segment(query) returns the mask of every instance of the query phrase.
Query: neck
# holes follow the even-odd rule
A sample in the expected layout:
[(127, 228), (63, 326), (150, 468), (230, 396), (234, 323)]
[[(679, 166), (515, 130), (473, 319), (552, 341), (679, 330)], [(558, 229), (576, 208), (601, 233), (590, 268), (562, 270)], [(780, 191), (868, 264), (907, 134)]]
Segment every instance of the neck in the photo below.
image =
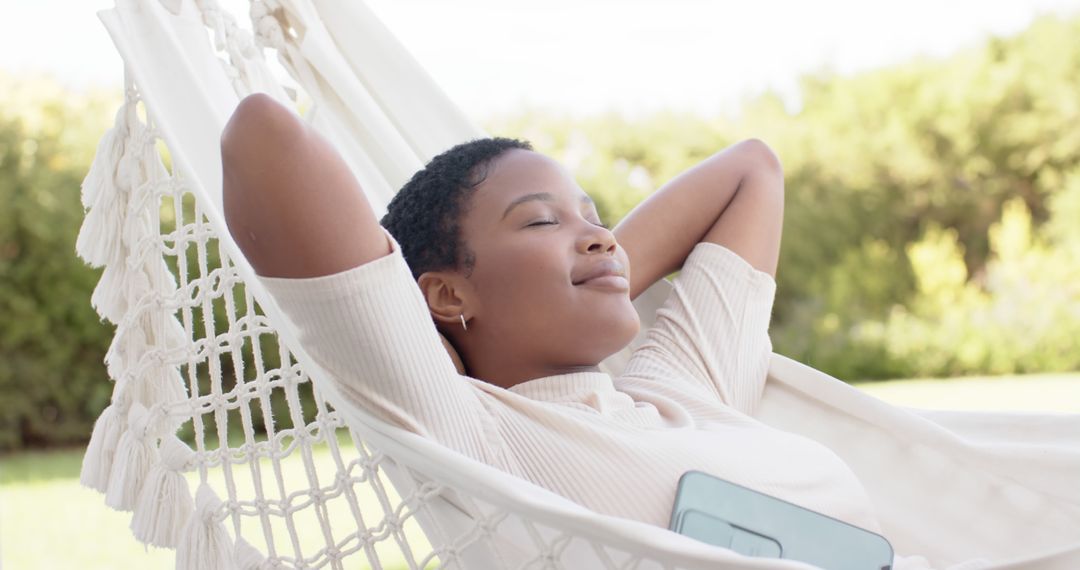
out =
[(495, 365), (496, 366), (480, 366), (475, 369), (466, 367), (470, 376), (500, 387), (508, 389), (514, 386), (534, 379), (566, 374), (585, 372), (599, 372), (598, 365), (563, 366), (507, 367)]
[(485, 343), (480, 336), (470, 329), (467, 334), (473, 335), (468, 337), (463, 334), (453, 335), (453, 344), (457, 347), (467, 375), (497, 386), (507, 389), (530, 380), (556, 375), (585, 372), (598, 372), (599, 368), (597, 363), (555, 363), (537, 359), (535, 354), (528, 354), (520, 350), (512, 350), (503, 343)]

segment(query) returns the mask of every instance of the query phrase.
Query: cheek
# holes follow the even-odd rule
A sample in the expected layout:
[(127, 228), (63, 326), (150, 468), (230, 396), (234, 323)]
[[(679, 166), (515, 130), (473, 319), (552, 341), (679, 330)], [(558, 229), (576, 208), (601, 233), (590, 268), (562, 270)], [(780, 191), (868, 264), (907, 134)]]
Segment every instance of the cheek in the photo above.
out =
[(550, 303), (567, 295), (570, 287), (568, 263), (549, 246), (545, 248), (516, 248), (506, 247), (477, 253), (477, 263), (473, 278), (484, 306), (498, 311), (512, 311), (519, 315), (535, 310), (550, 310)]

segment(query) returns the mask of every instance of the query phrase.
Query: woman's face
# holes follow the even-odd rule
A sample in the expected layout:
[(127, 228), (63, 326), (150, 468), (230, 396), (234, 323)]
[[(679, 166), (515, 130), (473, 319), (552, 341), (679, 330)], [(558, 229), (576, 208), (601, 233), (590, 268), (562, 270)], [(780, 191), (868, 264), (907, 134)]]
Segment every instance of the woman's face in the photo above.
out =
[(611, 231), (602, 226), (594, 204), (563, 167), (549, 157), (530, 151), (515, 149), (502, 154), (488, 166), (487, 176), (473, 194), (462, 225), (463, 240), (476, 261), (466, 279), (470, 292), (468, 336), (474, 339), (469, 344), (519, 359), (524, 365), (560, 367), (592, 366), (626, 346), (639, 330), (639, 319), (629, 297), (629, 269), (627, 253), (618, 246)]

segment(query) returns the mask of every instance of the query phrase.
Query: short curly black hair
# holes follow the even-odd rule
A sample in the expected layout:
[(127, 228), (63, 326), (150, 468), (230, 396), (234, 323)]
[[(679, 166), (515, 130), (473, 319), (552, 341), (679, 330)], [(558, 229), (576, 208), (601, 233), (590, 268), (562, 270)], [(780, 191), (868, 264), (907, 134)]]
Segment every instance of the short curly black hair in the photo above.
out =
[(533, 150), (529, 142), (515, 139), (496, 137), (479, 139), (460, 144), (438, 155), (409, 180), (389, 203), (387, 213), (380, 222), (399, 243), (403, 255), (415, 279), (429, 271), (464, 268), (468, 275), (476, 260), (462, 240), (460, 222), (468, 207), (468, 200), (477, 187), (486, 179), (490, 164), (503, 153), (513, 149)]

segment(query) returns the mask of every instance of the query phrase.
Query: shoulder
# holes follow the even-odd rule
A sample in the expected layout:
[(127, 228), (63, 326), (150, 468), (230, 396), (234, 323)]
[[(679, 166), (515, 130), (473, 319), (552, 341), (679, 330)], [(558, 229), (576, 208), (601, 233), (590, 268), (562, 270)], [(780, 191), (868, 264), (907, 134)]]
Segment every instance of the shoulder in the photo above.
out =
[(776, 283), (772, 275), (756, 268), (749, 262), (737, 253), (722, 245), (710, 242), (701, 242), (695, 246), (684, 264), (679, 278), (686, 274), (702, 273), (717, 276), (722, 276), (727, 280), (732, 280), (745, 282), (755, 288), (775, 289)]

